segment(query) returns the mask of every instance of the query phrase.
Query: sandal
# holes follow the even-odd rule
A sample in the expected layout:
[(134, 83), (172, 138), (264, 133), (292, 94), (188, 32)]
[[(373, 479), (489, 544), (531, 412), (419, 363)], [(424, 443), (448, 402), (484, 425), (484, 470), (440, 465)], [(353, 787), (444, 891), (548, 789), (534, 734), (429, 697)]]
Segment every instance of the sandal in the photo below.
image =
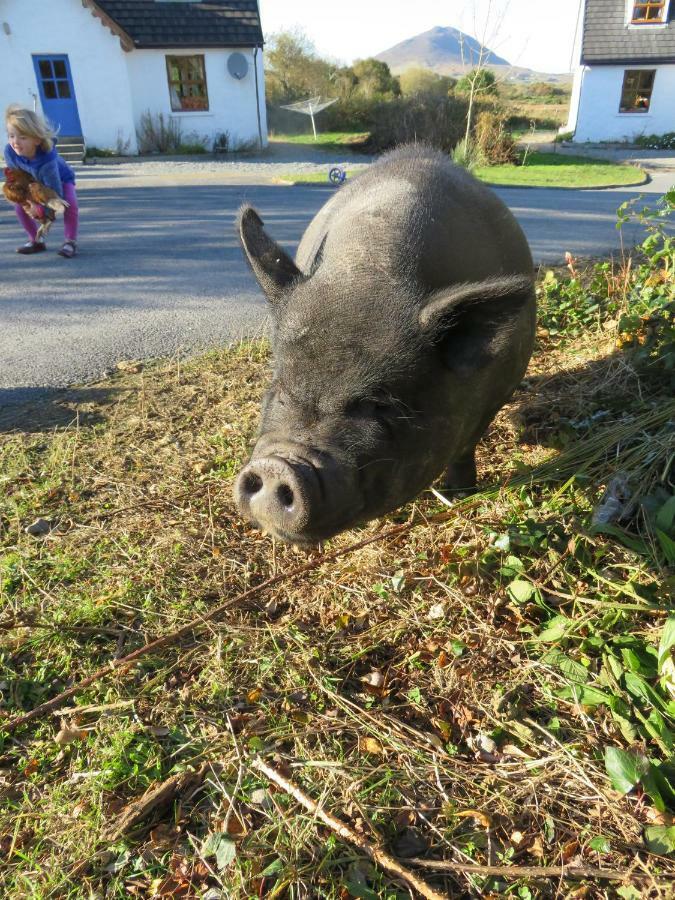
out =
[(17, 249), (16, 252), (23, 255), (27, 255), (42, 252), (46, 250), (46, 244), (42, 241), (30, 241)]
[(61, 248), (58, 252), (59, 255), (65, 258), (73, 258), (76, 254), (76, 245), (74, 241), (67, 240), (69, 241), (65, 241)]

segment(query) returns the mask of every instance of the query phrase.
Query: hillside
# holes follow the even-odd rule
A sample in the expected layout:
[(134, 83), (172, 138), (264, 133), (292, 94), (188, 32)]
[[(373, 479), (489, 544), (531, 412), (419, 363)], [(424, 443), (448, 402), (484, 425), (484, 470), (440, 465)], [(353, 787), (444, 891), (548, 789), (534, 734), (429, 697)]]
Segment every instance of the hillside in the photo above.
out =
[[(456, 28), (436, 26), (437, 27), (408, 39), (376, 55), (376, 58), (387, 63), (394, 74), (399, 74), (411, 67), (423, 67), (445, 75), (460, 75), (477, 64), (480, 57), (481, 45), (476, 39)], [(484, 62), (488, 67), (494, 70), (501, 80), (534, 81), (548, 81), (552, 82), (571, 81), (572, 76), (567, 73), (562, 74), (538, 73), (524, 67), (512, 66), (510, 62), (487, 48), (483, 48)]]

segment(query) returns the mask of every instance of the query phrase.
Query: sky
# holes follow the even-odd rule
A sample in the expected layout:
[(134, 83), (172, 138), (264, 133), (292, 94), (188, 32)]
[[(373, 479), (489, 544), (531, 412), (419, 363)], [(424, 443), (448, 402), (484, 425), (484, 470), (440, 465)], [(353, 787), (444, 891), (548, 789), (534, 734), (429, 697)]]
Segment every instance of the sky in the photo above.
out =
[(265, 37), (277, 31), (300, 28), (313, 43), (320, 55), (348, 63), (355, 59), (373, 56), (408, 38), (429, 30), (435, 26), (451, 26), (469, 33), (512, 64), (543, 72), (561, 73), (569, 71), (580, 0), (419, 0), (289, 0), (260, 0), (261, 17)]

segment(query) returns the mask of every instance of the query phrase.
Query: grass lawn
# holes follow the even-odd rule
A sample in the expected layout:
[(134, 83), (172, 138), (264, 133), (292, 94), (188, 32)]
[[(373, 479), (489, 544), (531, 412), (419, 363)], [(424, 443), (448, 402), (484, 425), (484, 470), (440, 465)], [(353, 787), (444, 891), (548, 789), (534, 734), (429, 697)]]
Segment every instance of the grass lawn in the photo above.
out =
[(273, 143), (289, 143), (301, 145), (316, 146), (325, 149), (332, 147), (343, 149), (347, 146), (353, 145), (357, 147), (365, 142), (369, 137), (368, 133), (334, 132), (318, 133), (316, 141), (311, 131), (309, 134), (294, 135), (274, 134), (269, 136), (269, 141)]
[[(532, 152), (528, 156), (526, 166), (503, 166), (479, 167), (472, 172), (477, 178), (489, 184), (519, 186), (581, 188), (639, 184), (644, 181), (644, 172), (636, 167), (615, 164), (596, 159), (551, 153)], [(325, 173), (312, 173), (306, 174), (290, 173), (279, 176), (279, 181), (295, 184), (328, 182), (328, 168)], [(348, 179), (359, 172), (364, 166), (356, 166), (347, 170)]]
[(601, 160), (553, 153), (533, 152), (528, 155), (525, 166), (503, 166), (479, 167), (473, 172), (477, 177), (489, 183), (503, 185), (576, 188), (639, 184), (644, 181), (644, 172), (637, 167), (618, 165)]
[[(675, 846), (675, 664), (675, 578), (669, 565), (675, 513), (666, 503), (654, 521), (641, 516), (598, 529), (591, 520), (619, 472), (631, 473), (644, 496), (663, 499), (672, 478), (675, 406), (670, 387), (638, 373), (626, 352), (615, 350), (617, 319), (584, 300), (583, 328), (541, 332), (528, 377), (479, 446), (480, 493), (448, 506), (431, 492), (385, 519), (338, 537), (308, 558), (248, 527), (232, 507), (231, 484), (254, 436), (269, 359), (265, 344), (244, 344), (192, 360), (136, 367), (30, 410), (30, 432), (13, 432), (0, 420), (0, 896), (16, 898), (249, 897), (403, 900), (411, 893), (256, 769), (260, 757), (354, 830), (363, 843), (380, 847), (444, 896), (639, 898), (671, 897)], [(101, 669), (98, 679), (10, 734), (8, 721)], [(113, 672), (113, 661), (192, 622), (195, 626)], [(25, 530), (39, 518), (47, 524), (35, 536)]]

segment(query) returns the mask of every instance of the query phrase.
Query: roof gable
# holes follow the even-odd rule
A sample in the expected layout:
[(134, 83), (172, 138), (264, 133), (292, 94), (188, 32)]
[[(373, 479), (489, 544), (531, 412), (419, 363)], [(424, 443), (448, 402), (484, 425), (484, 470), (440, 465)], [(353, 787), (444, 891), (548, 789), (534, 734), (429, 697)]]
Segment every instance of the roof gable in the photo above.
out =
[(107, 26), (119, 35), (125, 49), (138, 48), (247, 46), (262, 45), (263, 39), (257, 0), (205, 0), (201, 2), (177, 2), (173, 0), (90, 0), (89, 4)]
[(626, 22), (626, 0), (586, 0), (581, 57), (581, 64), (675, 63), (675, 0), (671, 0), (668, 24), (648, 24), (629, 26)]

